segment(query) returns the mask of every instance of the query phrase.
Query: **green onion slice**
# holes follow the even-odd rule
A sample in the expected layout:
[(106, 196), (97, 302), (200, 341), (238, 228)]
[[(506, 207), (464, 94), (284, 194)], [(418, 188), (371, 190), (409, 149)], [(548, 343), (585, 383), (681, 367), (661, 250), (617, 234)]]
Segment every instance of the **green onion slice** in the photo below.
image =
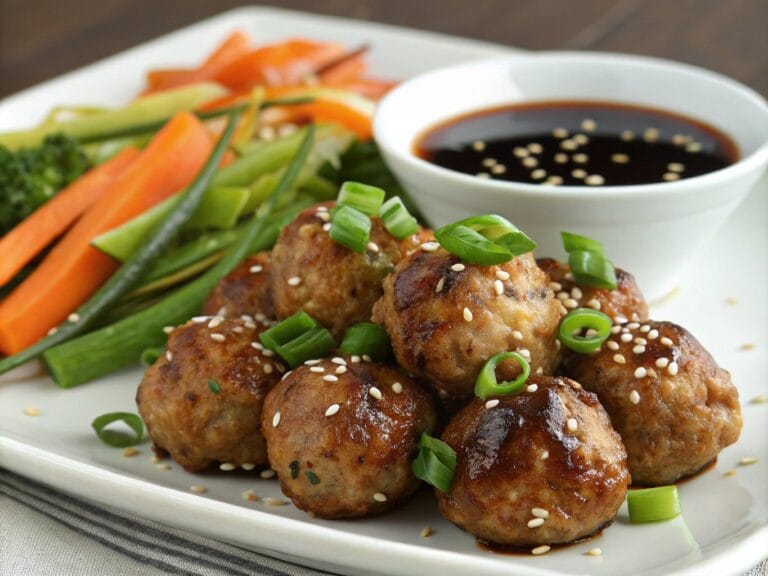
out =
[(627, 494), (627, 499), (630, 522), (635, 523), (647, 523), (668, 520), (676, 517), (682, 513), (677, 488), (673, 485), (645, 489), (629, 490)]
[[(530, 374), (530, 365), (523, 356), (516, 352), (509, 351), (495, 355), (484, 364), (476, 380), (475, 390), (475, 395), (480, 398), (484, 399), (492, 395), (505, 395), (516, 394), (522, 390)], [(496, 368), (499, 363), (508, 359), (514, 359), (521, 365), (522, 372), (517, 378), (511, 381), (504, 381), (498, 384), (496, 376)]]
[(587, 251), (578, 250), (569, 253), (569, 267), (574, 276), (575, 280), (579, 283), (591, 286), (612, 290), (616, 289), (617, 284), (616, 279), (615, 270), (612, 263), (600, 253)]
[(564, 248), (568, 253), (575, 251), (586, 251), (598, 253), (604, 256), (604, 247), (602, 243), (591, 238), (564, 231), (561, 231), (561, 237)]
[(426, 432), (422, 434), (419, 446), (419, 452), (416, 458), (412, 463), (412, 471), (415, 476), (442, 491), (446, 492), (450, 489), (456, 465), (456, 453), (448, 444), (430, 436)]
[(491, 214), (471, 217), (443, 227), (435, 231), (435, 237), (443, 248), (467, 262), (483, 265), (499, 264), (510, 260), (516, 256), (532, 251), (537, 244), (510, 222), (500, 216)]
[(350, 355), (368, 355), (372, 360), (383, 361), (391, 357), (391, 348), (389, 336), (386, 331), (381, 325), (369, 322), (363, 322), (350, 326), (346, 331), (340, 349), (344, 353)]
[(372, 216), (377, 215), (387, 193), (380, 188), (356, 182), (347, 181), (342, 184), (337, 199), (337, 206), (347, 206), (355, 209), (368, 216)]
[(164, 349), (163, 347), (151, 347), (143, 350), (140, 356), (140, 361), (143, 365), (148, 367), (152, 365), (163, 355)]
[(361, 253), (365, 253), (369, 241), (371, 226), (370, 218), (362, 212), (349, 206), (343, 206), (336, 209), (333, 214), (330, 235), (331, 239), (355, 252)]
[(321, 357), (327, 355), (335, 345), (332, 335), (307, 313), (300, 311), (258, 335), (263, 345), (279, 355), (293, 368), (307, 360)]
[[(596, 351), (609, 338), (612, 325), (612, 321), (606, 314), (590, 308), (580, 308), (571, 311), (563, 318), (560, 324), (557, 337), (567, 347), (577, 353), (586, 354)], [(595, 335), (589, 336), (580, 334), (590, 329), (596, 331)]]
[[(91, 425), (99, 438), (105, 443), (113, 447), (122, 448), (133, 446), (141, 442), (143, 436), (144, 428), (143, 422), (140, 416), (134, 413), (122, 412), (115, 412), (101, 415), (95, 418)], [(133, 434), (118, 430), (109, 429), (108, 426), (113, 423), (120, 421), (127, 425), (133, 432)]]
[(385, 202), (381, 207), (379, 214), (384, 226), (396, 239), (401, 240), (409, 236), (418, 232), (419, 226), (416, 219), (408, 211), (400, 197), (394, 196)]
[(212, 393), (217, 395), (220, 393), (221, 389), (219, 383), (212, 379), (208, 379), (207, 385), (209, 389)]

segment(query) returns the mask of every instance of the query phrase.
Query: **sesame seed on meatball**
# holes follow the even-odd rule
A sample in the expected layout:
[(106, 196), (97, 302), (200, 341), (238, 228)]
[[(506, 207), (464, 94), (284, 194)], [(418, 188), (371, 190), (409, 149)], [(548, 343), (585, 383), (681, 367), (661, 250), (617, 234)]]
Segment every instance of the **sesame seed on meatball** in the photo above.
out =
[(261, 252), (247, 258), (229, 274), (220, 280), (205, 302), (202, 310), (203, 314), (223, 316), (231, 318), (245, 315), (254, 317), (261, 320), (274, 318), (275, 314), (271, 286), (271, 256), (269, 252)]
[(646, 485), (665, 485), (698, 471), (714, 459), (721, 450), (738, 439), (742, 425), (737, 389), (732, 383), (728, 372), (720, 368), (699, 342), (684, 328), (669, 322), (647, 321), (614, 326), (612, 335), (596, 353), (588, 355), (572, 354), (566, 359), (565, 373), (583, 384), (585, 388), (596, 393), (627, 448), (629, 468), (634, 482)]

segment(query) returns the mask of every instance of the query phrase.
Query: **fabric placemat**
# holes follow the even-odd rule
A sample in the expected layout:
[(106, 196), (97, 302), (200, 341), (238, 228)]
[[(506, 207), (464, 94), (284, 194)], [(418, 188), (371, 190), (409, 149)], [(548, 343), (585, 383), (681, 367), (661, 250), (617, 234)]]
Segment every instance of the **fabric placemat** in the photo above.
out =
[[(171, 528), (107, 507), (96, 506), (0, 468), (0, 576), (102, 576), (106, 575), (155, 576), (175, 575), (182, 576), (321, 576), (328, 574), (279, 560), (187, 532)], [(768, 576), (768, 559), (753, 568), (744, 576)]]

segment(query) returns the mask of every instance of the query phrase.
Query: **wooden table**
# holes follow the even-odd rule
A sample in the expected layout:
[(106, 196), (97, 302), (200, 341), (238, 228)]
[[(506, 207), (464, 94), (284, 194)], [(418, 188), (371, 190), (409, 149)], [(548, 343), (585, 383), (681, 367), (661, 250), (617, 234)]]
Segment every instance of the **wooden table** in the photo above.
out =
[[(710, 68), (734, 77), (768, 96), (768, 0), (288, 0), (278, 4), (282, 7), (414, 27), (476, 38), (531, 49), (584, 49), (617, 51), (666, 57)], [(0, 97), (232, 7), (244, 4), (241, 0), (0, 0)]]

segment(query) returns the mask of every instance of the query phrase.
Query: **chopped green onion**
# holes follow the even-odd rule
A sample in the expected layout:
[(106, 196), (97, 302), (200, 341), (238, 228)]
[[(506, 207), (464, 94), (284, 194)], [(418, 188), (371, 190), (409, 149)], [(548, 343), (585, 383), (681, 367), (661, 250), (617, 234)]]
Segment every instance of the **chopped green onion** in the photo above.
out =
[(297, 460), (293, 460), (295, 461), (290, 462), (289, 466), (291, 478), (295, 480), (298, 476), (299, 468), (299, 463)]
[(360, 211), (349, 206), (343, 206), (336, 209), (333, 215), (330, 233), (331, 239), (355, 252), (361, 253), (365, 253), (369, 241), (371, 226), (370, 218)]
[(391, 355), (391, 348), (389, 336), (386, 331), (381, 325), (369, 322), (363, 322), (350, 326), (346, 331), (340, 349), (344, 353), (350, 355), (366, 355), (374, 360), (381, 361), (388, 359)]
[[(562, 319), (558, 331), (557, 339), (570, 349), (581, 354), (586, 354), (596, 351), (609, 338), (612, 325), (611, 319), (604, 313), (588, 308), (579, 308), (570, 312)], [(594, 335), (589, 336), (580, 334), (589, 329), (596, 331)]]
[(347, 206), (355, 209), (368, 216), (375, 216), (378, 212), (387, 193), (380, 188), (356, 182), (347, 181), (342, 184), (337, 199), (337, 206)]
[(163, 352), (163, 347), (152, 347), (143, 350), (140, 356), (140, 361), (143, 365), (148, 367), (152, 365), (162, 356)]
[(214, 380), (210, 379), (209, 379), (207, 383), (208, 387), (212, 393), (217, 395), (219, 394), (221, 389), (219, 383)]
[(320, 480), (318, 476), (313, 472), (309, 470), (308, 469), (305, 473), (305, 474), (308, 480), (312, 485), (316, 485), (320, 483)]
[(456, 453), (448, 444), (430, 436), (426, 432), (422, 434), (419, 446), (419, 452), (416, 458), (412, 463), (412, 471), (415, 476), (442, 491), (446, 492), (450, 489), (456, 465)]
[(564, 231), (561, 231), (561, 237), (565, 251), (569, 253), (575, 251), (584, 251), (595, 252), (604, 255), (604, 247), (602, 243), (591, 238)]
[(321, 357), (327, 355), (335, 345), (333, 338), (328, 330), (324, 328), (313, 318), (304, 311), (300, 311), (258, 335), (263, 345), (282, 357), (292, 368), (307, 360)]
[(630, 522), (635, 523), (647, 523), (668, 520), (676, 517), (682, 513), (677, 488), (673, 485), (645, 489), (629, 490), (627, 494), (627, 499)]
[[(530, 365), (523, 356), (516, 352), (510, 351), (495, 355), (485, 363), (477, 377), (474, 393), (477, 397), (484, 399), (492, 395), (503, 395), (516, 394), (522, 390), (530, 374)], [(515, 359), (520, 365), (522, 372), (517, 378), (512, 381), (504, 381), (498, 384), (496, 376), (496, 368), (499, 363), (508, 359)]]
[[(99, 438), (105, 443), (113, 447), (122, 448), (133, 446), (141, 442), (143, 436), (144, 428), (143, 422), (140, 416), (134, 413), (122, 412), (115, 412), (101, 415), (95, 418), (91, 425)], [(120, 421), (124, 422), (135, 434), (130, 434), (123, 431), (107, 429), (110, 424)]]
[(510, 222), (500, 216), (491, 214), (471, 217), (443, 227), (435, 231), (435, 237), (443, 248), (467, 262), (483, 265), (499, 264), (510, 260), (516, 256), (532, 251), (537, 244)]
[(616, 277), (613, 265), (605, 256), (596, 252), (582, 251), (574, 251), (569, 253), (569, 267), (574, 276), (575, 280), (579, 283), (591, 286), (612, 290), (616, 289)]
[(381, 207), (379, 214), (382, 221), (385, 227), (396, 239), (401, 240), (417, 232), (419, 228), (417, 221), (408, 211), (400, 197), (394, 196), (385, 202)]

